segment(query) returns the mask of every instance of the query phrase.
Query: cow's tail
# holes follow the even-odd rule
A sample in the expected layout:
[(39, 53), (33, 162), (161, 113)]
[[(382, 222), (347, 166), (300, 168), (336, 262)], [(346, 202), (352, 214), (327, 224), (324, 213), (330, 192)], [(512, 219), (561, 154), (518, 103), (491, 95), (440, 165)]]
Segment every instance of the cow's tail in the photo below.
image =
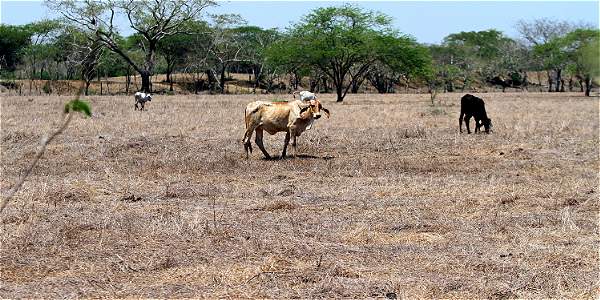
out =
[(244, 108), (244, 120), (246, 130), (248, 128), (247, 115), (247, 108)]

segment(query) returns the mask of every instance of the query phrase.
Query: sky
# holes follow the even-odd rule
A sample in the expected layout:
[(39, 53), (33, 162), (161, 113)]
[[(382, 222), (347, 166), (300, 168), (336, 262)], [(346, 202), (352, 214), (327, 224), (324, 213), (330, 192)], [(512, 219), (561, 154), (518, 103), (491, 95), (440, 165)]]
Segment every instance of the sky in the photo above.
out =
[[(573, 22), (583, 22), (599, 27), (599, 1), (593, 1), (399, 1), (337, 1), (218, 1), (219, 6), (210, 8), (205, 11), (212, 14), (230, 13), (240, 14), (249, 24), (267, 28), (285, 28), (296, 22), (316, 8), (330, 6), (338, 6), (348, 3), (387, 14), (393, 18), (393, 27), (401, 32), (415, 37), (419, 43), (439, 44), (445, 36), (463, 31), (477, 31), (491, 29), (497, 29), (514, 38), (518, 36), (514, 26), (518, 20), (532, 20), (538, 18), (548, 18)], [(42, 1), (12, 1), (0, 0), (0, 23), (19, 25), (57, 16), (49, 12)], [(125, 20), (120, 20), (121, 34), (128, 35), (133, 32), (126, 26)]]

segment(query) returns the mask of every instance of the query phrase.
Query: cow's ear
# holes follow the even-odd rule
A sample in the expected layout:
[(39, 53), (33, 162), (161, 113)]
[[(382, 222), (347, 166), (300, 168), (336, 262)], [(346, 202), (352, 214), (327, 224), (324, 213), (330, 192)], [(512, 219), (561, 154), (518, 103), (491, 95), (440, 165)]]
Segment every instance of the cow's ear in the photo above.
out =
[(330, 118), (330, 114), (329, 110), (323, 107), (320, 108), (325, 112), (325, 113), (327, 116), (327, 118)]
[(310, 108), (310, 106), (307, 106), (305, 107), (300, 110), (300, 114), (304, 113), (304, 112)]

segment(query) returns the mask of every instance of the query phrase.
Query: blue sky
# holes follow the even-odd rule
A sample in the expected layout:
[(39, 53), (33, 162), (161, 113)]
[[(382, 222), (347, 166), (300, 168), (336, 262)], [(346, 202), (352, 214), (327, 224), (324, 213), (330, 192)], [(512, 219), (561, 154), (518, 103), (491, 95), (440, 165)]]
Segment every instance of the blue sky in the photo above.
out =
[[(267, 28), (284, 28), (299, 20), (315, 8), (350, 3), (369, 9), (385, 13), (394, 18), (394, 27), (402, 32), (413, 36), (421, 43), (438, 43), (449, 34), (464, 31), (476, 31), (494, 28), (503, 31), (507, 36), (517, 37), (514, 25), (520, 19), (530, 20), (543, 17), (576, 22), (585, 22), (598, 27), (599, 17), (599, 1), (451, 1), (218, 1), (219, 6), (208, 9), (208, 13), (237, 13), (243, 16), (249, 24)], [(42, 1), (12, 1), (0, 0), (0, 22), (7, 24), (23, 24), (53, 16), (47, 10)], [(121, 33), (126, 35), (132, 32), (126, 29)], [(126, 27), (123, 20), (122, 28)]]

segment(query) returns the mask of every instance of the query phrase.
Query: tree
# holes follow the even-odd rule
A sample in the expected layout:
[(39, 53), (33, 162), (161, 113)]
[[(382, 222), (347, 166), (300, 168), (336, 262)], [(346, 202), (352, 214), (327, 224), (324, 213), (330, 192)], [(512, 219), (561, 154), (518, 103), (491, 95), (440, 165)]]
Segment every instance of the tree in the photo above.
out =
[(193, 46), (193, 41), (190, 34), (178, 34), (163, 38), (158, 45), (158, 50), (160, 54), (164, 57), (166, 64), (166, 79), (169, 84), (169, 90), (173, 92), (173, 81), (172, 74), (176, 66), (180, 65), (184, 63), (186, 54), (191, 51), (191, 47)]
[(33, 80), (37, 78), (42, 79), (49, 79), (48, 73), (46, 68), (53, 49), (52, 43), (59, 33), (60, 23), (54, 20), (44, 20), (32, 23), (25, 25), (25, 29), (30, 33), (30, 44), (22, 49), (21, 53), (26, 72), (30, 80), (29, 88), (30, 94), (32, 91)]
[(470, 82), (474, 79), (484, 80), (499, 75), (494, 63), (501, 57), (503, 47), (513, 41), (506, 37), (499, 31), (492, 29), (484, 31), (459, 32), (461, 33), (451, 34), (444, 39), (444, 45), (452, 50), (452, 64), (457, 65), (463, 72), (463, 85), (462, 89), (468, 88)]
[[(50, 8), (61, 12), (64, 18), (82, 30), (86, 32), (89, 39), (98, 38), (103, 45), (120, 56), (134, 69), (139, 73), (142, 79), (142, 90), (150, 93), (150, 76), (154, 74), (156, 56), (158, 44), (163, 38), (186, 32), (188, 22), (199, 18), (202, 10), (214, 3), (210, 0), (187, 0), (147, 1), (121, 0), (96, 1), (90, 0), (80, 1), (72, 0), (50, 0), (46, 2)], [(116, 13), (123, 13), (129, 21), (129, 26), (142, 37), (141, 49), (144, 53), (144, 60), (142, 64), (134, 62), (117, 41), (117, 34), (114, 22)]]
[[(308, 75), (310, 72), (309, 66), (302, 61), (297, 57), (294, 56), (295, 49), (287, 42), (292, 38), (287, 34), (283, 34), (280, 38), (275, 41), (268, 47), (264, 50), (265, 60), (266, 64), (270, 66), (271, 69), (278, 73), (290, 75), (290, 85), (292, 89), (297, 89), (301, 84), (301, 78)], [(312, 84), (309, 91), (314, 92), (314, 87)], [(271, 85), (270, 83), (267, 88), (270, 92)]]
[(554, 82), (556, 83), (554, 91), (559, 92), (562, 88), (564, 91), (564, 86), (562, 76), (563, 69), (566, 65), (563, 60), (565, 54), (560, 52), (560, 45), (556, 43), (557, 39), (563, 37), (568, 33), (578, 28), (587, 28), (591, 26), (584, 24), (578, 24), (546, 18), (541, 18), (529, 22), (522, 20), (518, 21), (516, 25), (517, 30), (526, 43), (528, 47), (532, 48), (535, 55), (534, 59), (538, 61), (541, 67), (547, 71), (548, 79), (549, 91), (553, 91), (552, 88)]
[(338, 102), (342, 101), (351, 87), (351, 83), (365, 76), (371, 65), (378, 59), (372, 54), (377, 38), (392, 32), (390, 27), (391, 21), (389, 17), (380, 13), (366, 11), (354, 6), (346, 5), (341, 7), (320, 8), (315, 10), (289, 29), (286, 38), (275, 46), (284, 53), (280, 56), (289, 59), (288, 64), (296, 66), (307, 66), (318, 70), (327, 76), (332, 82), (335, 88)]
[(15, 70), (18, 64), (22, 62), (22, 56), (20, 55), (22, 50), (30, 45), (32, 33), (27, 26), (17, 26), (0, 24), (0, 70), (6, 70), (11, 72)]
[[(540, 60), (544, 69), (548, 71), (548, 76), (549, 92), (555, 91), (556, 92), (561, 91), (562, 73), (567, 64), (567, 54), (562, 47), (562, 40), (559, 38), (555, 38), (543, 44), (538, 44), (533, 47), (533, 52)], [(552, 89), (553, 80), (550, 71), (553, 71), (555, 75), (555, 88), (553, 91)]]
[(545, 44), (551, 40), (565, 35), (574, 29), (577, 25), (564, 21), (546, 18), (542, 18), (538, 19), (535, 19), (531, 21), (519, 20), (516, 25), (517, 30), (521, 36), (529, 45), (529, 46)]
[(590, 96), (593, 78), (600, 76), (600, 50), (599, 46), (600, 36), (600, 30), (594, 29), (577, 29), (564, 36), (566, 37), (555, 39), (557, 40), (552, 42), (558, 44), (562, 51), (565, 54), (567, 62), (577, 77), (582, 81), (585, 86), (585, 95)]
[(72, 26), (66, 26), (65, 31), (66, 41), (62, 47), (66, 47), (67, 59), (68, 63), (78, 69), (80, 73), (80, 78), (84, 80), (84, 94), (89, 95), (89, 86), (96, 73), (96, 69), (98, 65), (98, 61), (102, 52), (102, 45), (98, 39), (88, 39), (85, 33)]
[(264, 29), (254, 26), (241, 26), (234, 29), (236, 35), (242, 43), (242, 55), (250, 65), (254, 79), (254, 87), (255, 89), (260, 86), (265, 76), (270, 77), (276, 72), (273, 67), (267, 63), (267, 57), (266, 52), (268, 48), (279, 39), (281, 38), (281, 34), (276, 29)]
[(373, 52), (378, 59), (371, 67), (367, 73), (367, 78), (379, 93), (384, 93), (391, 92), (394, 84), (398, 84), (401, 80), (405, 80), (407, 87), (411, 78), (427, 78), (431, 72), (431, 57), (429, 51), (426, 47), (417, 44), (415, 40), (409, 37), (392, 34), (387, 34), (377, 38), (376, 47)]
[(216, 80), (218, 84), (220, 93), (225, 93), (225, 75), (228, 67), (232, 64), (247, 60), (243, 56), (243, 44), (240, 36), (236, 30), (236, 27), (246, 22), (238, 15), (234, 14), (224, 14), (222, 15), (212, 15), (212, 23), (207, 34), (205, 37), (206, 43), (203, 43), (205, 52), (207, 56), (206, 62), (208, 63), (209, 73), (209, 79)]

